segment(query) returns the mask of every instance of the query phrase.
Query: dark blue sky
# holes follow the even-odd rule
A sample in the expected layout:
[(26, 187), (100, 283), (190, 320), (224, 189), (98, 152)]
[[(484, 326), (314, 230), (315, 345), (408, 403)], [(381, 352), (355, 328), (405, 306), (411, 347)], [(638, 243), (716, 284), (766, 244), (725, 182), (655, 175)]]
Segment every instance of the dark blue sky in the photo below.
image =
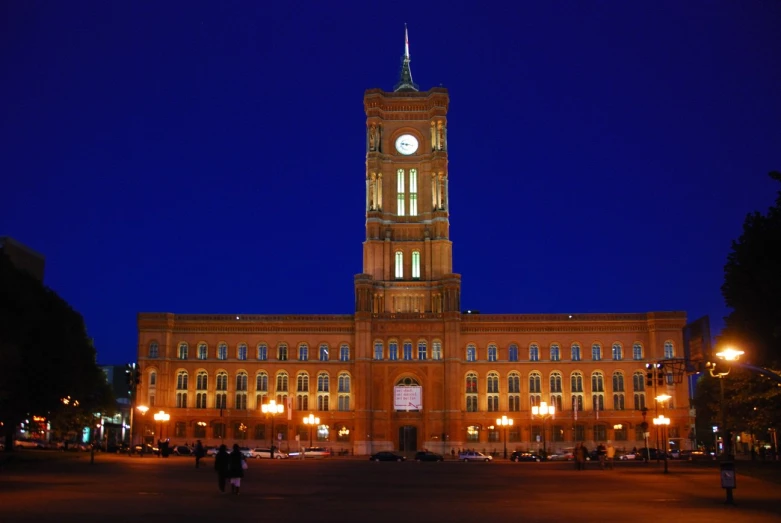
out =
[(720, 292), (724, 261), (748, 211), (768, 209), (778, 188), (766, 173), (781, 166), (781, 2), (690, 1), (648, 2), (522, 2), (515, 7), (468, 3), (458, 9), (439, 3), (358, 3), (348, 8), (329, 2), (32, 2), (11, 0), (0, 6), (0, 59), (2, 63), (0, 141), (2, 184), (0, 230), (46, 255), (46, 283), (83, 314), (102, 363), (121, 363), (136, 358), (136, 312), (219, 313), (352, 313), (354, 274), (361, 272), (364, 231), (365, 120), (361, 98), (366, 88), (391, 89), (398, 77), (405, 21), (409, 26), (413, 78), (424, 89), (442, 84), (450, 89), (449, 129), (451, 222), (455, 270), (463, 276), (462, 306), (492, 313), (687, 311), (691, 320), (707, 313), (718, 328), (726, 312)]

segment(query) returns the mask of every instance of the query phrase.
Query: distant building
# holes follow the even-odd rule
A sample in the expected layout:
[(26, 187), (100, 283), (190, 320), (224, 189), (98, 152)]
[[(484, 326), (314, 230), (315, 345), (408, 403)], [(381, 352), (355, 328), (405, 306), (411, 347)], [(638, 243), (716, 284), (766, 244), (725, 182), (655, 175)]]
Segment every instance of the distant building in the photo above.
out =
[(97, 435), (99, 440), (104, 448), (107, 446), (111, 447), (123, 442), (130, 443), (130, 431), (131, 388), (128, 382), (127, 365), (101, 365), (101, 369), (104, 373), (116, 400), (117, 413), (112, 417), (101, 416), (101, 426)]
[(0, 236), (0, 253), (5, 254), (16, 267), (20, 269), (28, 272), (40, 281), (44, 280), (45, 257), (27, 246), (7, 236)]
[[(690, 428), (688, 384), (684, 378), (683, 311), (605, 314), (487, 314), (461, 307), (461, 275), (454, 273), (449, 218), (448, 90), (439, 86), (421, 93), (412, 81), (406, 52), (399, 81), (393, 93), (371, 88), (365, 92), (365, 173), (350, 182), (366, 186), (362, 273), (354, 276), (355, 308), (352, 314), (280, 315), (139, 313), (138, 318), (138, 361), (142, 375), (137, 398), (150, 412), (134, 422), (136, 434), (151, 442), (166, 434), (179, 443), (200, 439), (207, 445), (236, 442), (243, 446), (280, 445), (283, 449), (307, 442), (311, 432), (303, 418), (313, 412), (320, 420), (312, 436), (316, 444), (361, 455), (388, 449), (410, 452), (424, 448), (446, 453), (464, 447), (500, 451), (505, 441), (509, 448), (559, 451), (582, 441), (589, 447), (611, 439), (617, 448), (641, 447), (648, 436), (657, 447), (650, 418), (663, 411), (671, 420), (668, 433), (673, 446), (685, 445)], [(472, 101), (505, 110), (488, 92), (472, 93)], [(272, 400), (285, 410), (275, 419), (261, 411)], [(553, 416), (532, 415), (542, 401), (556, 408)], [(648, 373), (647, 365), (665, 360), (664, 373)], [(482, 173), (460, 183), (482, 183), (491, 173)], [(514, 423), (503, 428), (496, 421), (504, 417)], [(671, 396), (662, 406), (654, 399), (664, 394)], [(501, 253), (501, 243), (486, 248)], [(520, 236), (506, 242), (524, 241)]]

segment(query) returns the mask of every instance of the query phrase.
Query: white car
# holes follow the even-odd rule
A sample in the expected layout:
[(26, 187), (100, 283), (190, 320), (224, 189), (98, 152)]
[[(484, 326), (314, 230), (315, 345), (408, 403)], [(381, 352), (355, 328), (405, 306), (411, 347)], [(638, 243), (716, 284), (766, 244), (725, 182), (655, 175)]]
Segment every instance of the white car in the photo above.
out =
[[(249, 454), (251, 458), (258, 459), (271, 459), (271, 449), (266, 447), (267, 448), (257, 448), (251, 449)], [(282, 459), (289, 458), (287, 454), (275, 448), (273, 458), (276, 459)]]
[[(329, 450), (323, 447), (305, 447), (303, 451), (304, 458), (311, 458), (315, 457), (319, 458), (326, 457), (330, 456), (331, 454)], [(296, 457), (300, 457), (300, 452), (292, 452), (289, 454), (291, 458)]]
[(480, 461), (487, 462), (492, 461), (492, 456), (484, 454), (480, 452), (476, 451), (467, 451), (459, 454), (459, 460), (466, 462), (471, 461)]

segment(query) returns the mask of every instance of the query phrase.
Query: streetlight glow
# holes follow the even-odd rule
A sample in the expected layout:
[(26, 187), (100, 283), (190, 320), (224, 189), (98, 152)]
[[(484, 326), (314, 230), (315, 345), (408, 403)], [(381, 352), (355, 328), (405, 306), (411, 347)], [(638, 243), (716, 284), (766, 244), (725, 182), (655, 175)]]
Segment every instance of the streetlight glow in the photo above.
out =
[(744, 351), (730, 347), (728, 347), (720, 351), (715, 354), (717, 357), (726, 361), (737, 361), (744, 353)]
[(283, 404), (277, 404), (275, 400), (271, 399), (268, 404), (264, 404), (260, 407), (262, 412), (267, 415), (271, 415), (271, 442), (270, 449), (271, 449), (270, 456), (272, 460), (274, 457), (274, 425), (275, 415), (283, 413), (284, 409)]
[(313, 444), (313, 427), (320, 424), (320, 418), (315, 416), (311, 413), (303, 418), (303, 423), (309, 426), (310, 444), (310, 448)]
[(496, 418), (496, 425), (504, 429), (504, 459), (507, 459), (507, 433), (508, 427), (513, 425), (514, 420), (509, 418), (505, 414), (500, 418)]

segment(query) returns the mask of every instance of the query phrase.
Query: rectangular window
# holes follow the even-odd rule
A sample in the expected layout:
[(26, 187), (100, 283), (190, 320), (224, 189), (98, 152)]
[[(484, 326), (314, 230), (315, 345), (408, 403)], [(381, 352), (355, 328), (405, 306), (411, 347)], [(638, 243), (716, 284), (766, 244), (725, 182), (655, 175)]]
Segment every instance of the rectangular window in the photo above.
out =
[(520, 411), (520, 396), (516, 394), (512, 394), (508, 396), (508, 410), (514, 412)]
[(219, 438), (221, 439), (226, 437), (226, 425), (223, 423), (215, 423), (213, 430), (213, 435), (215, 438)]
[(412, 343), (410, 342), (404, 342), (403, 347), (403, 359), (408, 361), (413, 359), (412, 355)]
[(399, 251), (395, 252), (395, 261), (394, 272), (395, 278), (399, 279), (403, 278), (404, 271), (403, 268), (403, 253)]
[(247, 346), (242, 344), (238, 348), (238, 350), (237, 359), (243, 361), (247, 359)]
[(405, 216), (405, 192), (404, 173), (404, 169), (397, 169), (397, 216)]
[(435, 341), (432, 345), (432, 359), (435, 360), (441, 360), (442, 356), (442, 349), (441, 342)]
[(378, 341), (379, 342), (375, 342), (375, 346), (374, 359), (377, 360), (382, 360), (384, 351), (383, 344), (382, 342)]
[(418, 279), (421, 277), (420, 264), (420, 252), (416, 251), (413, 251), (412, 256), (412, 278)]
[(266, 361), (268, 358), (268, 349), (267, 345), (263, 344), (257, 346), (257, 360), (262, 361)]
[(417, 216), (417, 169), (410, 169), (410, 179), (409, 183), (410, 199), (410, 203), (409, 216)]
[(320, 345), (319, 350), (319, 361), (328, 361), (329, 359), (328, 346), (326, 345)]
[(174, 434), (175, 432), (175, 437), (181, 438), (186, 437), (186, 422), (177, 422), (175, 423), (175, 427)]
[(427, 358), (427, 347), (425, 343), (426, 342), (419, 342), (418, 347), (418, 360), (426, 360)]
[[(204, 344), (200, 344), (198, 347), (198, 358), (199, 360), (203, 360), (207, 359), (207, 346)], [(225, 358), (220, 358), (223, 359)]]
[(299, 347), (299, 361), (307, 361), (308, 359), (308, 347), (304, 345), (303, 345)]
[(394, 341), (393, 341), (389, 343), (389, 360), (393, 361), (398, 360), (398, 343)]
[(594, 439), (598, 441), (605, 441), (607, 438), (607, 434), (606, 425), (599, 424), (594, 426)]
[(559, 442), (564, 441), (565, 431), (563, 425), (552, 425), (550, 435), (552, 441)]
[(340, 348), (340, 361), (344, 362), (349, 361), (350, 357), (349, 356), (349, 347), (343, 344)]
[(469, 395), (466, 397), (467, 407), (467, 412), (476, 412), (478, 411), (477, 406), (477, 399), (478, 401), (477, 395)]
[(488, 411), (491, 412), (497, 412), (499, 409), (499, 399), (498, 395), (488, 395)]

